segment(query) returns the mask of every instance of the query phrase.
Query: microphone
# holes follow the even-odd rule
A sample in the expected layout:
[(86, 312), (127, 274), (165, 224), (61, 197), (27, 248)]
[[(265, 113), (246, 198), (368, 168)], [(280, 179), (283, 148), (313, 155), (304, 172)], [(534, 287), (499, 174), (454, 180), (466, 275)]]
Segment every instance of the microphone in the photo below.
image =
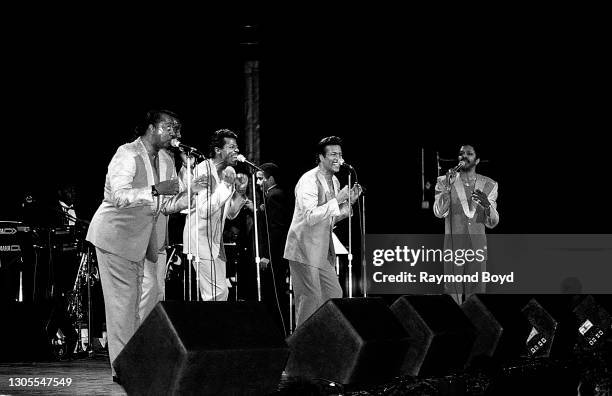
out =
[(350, 169), (353, 169), (353, 167), (349, 164), (342, 158), (339, 159), (340, 166), (342, 166), (346, 167)]
[(195, 148), (184, 144), (179, 141), (178, 139), (174, 138), (172, 138), (170, 143), (172, 147), (178, 148), (182, 151), (187, 151), (188, 153), (192, 153), (203, 157), (205, 156)]
[(237, 160), (240, 162), (244, 163), (258, 170), (263, 171), (260, 167), (249, 161), (241, 154), (238, 154), (237, 156)]
[(466, 165), (466, 162), (464, 160), (460, 160), (457, 166), (456, 166), (451, 170), (453, 173), (458, 171), (460, 169)]

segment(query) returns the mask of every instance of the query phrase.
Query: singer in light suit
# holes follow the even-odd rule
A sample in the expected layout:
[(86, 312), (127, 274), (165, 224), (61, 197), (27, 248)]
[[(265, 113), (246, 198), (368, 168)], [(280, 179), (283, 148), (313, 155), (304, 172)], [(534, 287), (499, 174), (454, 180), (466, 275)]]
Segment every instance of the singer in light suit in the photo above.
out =
[(284, 252), (284, 258), (289, 260), (290, 271), (296, 300), (296, 325), (298, 326), (314, 313), (328, 299), (342, 297), (342, 292), (335, 269), (335, 253), (332, 238), (332, 229), (336, 223), (348, 217), (350, 212), (349, 200), (352, 205), (362, 192), (360, 186), (356, 185), (349, 191), (348, 185), (340, 189), (340, 183), (335, 175), (340, 169), (342, 161), (342, 140), (334, 135), (321, 140), (318, 145), (318, 166), (304, 174), (299, 180), (295, 189), (295, 206)]
[[(104, 295), (110, 362), (114, 380), (116, 380), (115, 371), (112, 364), (128, 341), (159, 299), (158, 278), (158, 255), (165, 254), (167, 214), (187, 208), (187, 194), (179, 184), (173, 158), (165, 149), (169, 148), (171, 139), (180, 136), (180, 124), (174, 114), (168, 110), (148, 111), (142, 126), (136, 127), (137, 139), (118, 148), (109, 165), (106, 177), (103, 200), (92, 219), (86, 239), (95, 246)], [(205, 187), (201, 180), (194, 180), (191, 187), (192, 193), (196, 193)], [(160, 266), (165, 267), (164, 259)]]
[[(189, 221), (186, 221), (183, 233), (183, 252), (188, 255), (190, 247), (194, 257), (199, 258), (199, 288), (203, 301), (224, 301), (228, 299), (229, 291), (226, 276), (226, 257), (222, 238), (225, 220), (235, 218), (246, 201), (246, 190), (248, 183), (248, 179), (245, 175), (237, 176), (232, 166), (236, 165), (239, 151), (236, 140), (238, 135), (228, 129), (222, 129), (215, 132), (211, 140), (211, 152), (212, 158), (197, 164), (195, 173), (206, 178), (207, 182), (206, 188), (199, 192), (197, 206), (192, 206)], [(182, 173), (181, 177), (185, 182), (186, 174)], [(194, 268), (197, 260), (194, 260)]]
[[(458, 275), (479, 273), (479, 280), (482, 272), (486, 270), (487, 244), (485, 228), (493, 229), (499, 222), (499, 214), (497, 210), (498, 184), (493, 180), (487, 177), (476, 173), (476, 167), (480, 160), (474, 147), (470, 145), (463, 145), (460, 150), (459, 156), (460, 164), (445, 176), (440, 176), (437, 180), (435, 198), (433, 208), (435, 216), (445, 219), (445, 239), (444, 248), (454, 250), (463, 249), (482, 250), (484, 259), (475, 259), (471, 262), (457, 263), (449, 261), (444, 262), (444, 273)], [(460, 304), (473, 293), (485, 293), (485, 284), (481, 282), (446, 282), (445, 287), (445, 293), (450, 294), (456, 302)]]

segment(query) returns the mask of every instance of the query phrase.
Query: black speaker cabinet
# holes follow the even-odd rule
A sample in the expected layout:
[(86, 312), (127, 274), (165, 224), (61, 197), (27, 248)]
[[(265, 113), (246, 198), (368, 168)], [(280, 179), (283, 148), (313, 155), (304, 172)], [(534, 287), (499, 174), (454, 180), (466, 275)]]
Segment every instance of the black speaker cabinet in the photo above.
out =
[(476, 329), (477, 335), (467, 365), (475, 366), (488, 365), (492, 363), (501, 363), (527, 355), (526, 343), (530, 333), (531, 327), (522, 310), (531, 298), (527, 295), (493, 294), (473, 294), (461, 306), (462, 310), (470, 320)]
[(605, 309), (607, 297), (598, 295), (586, 295), (573, 310), (576, 316), (578, 333), (578, 349), (588, 351), (600, 348), (610, 336), (612, 333), (612, 313)]
[(274, 391), (279, 383), (289, 350), (280, 330), (276, 327), (265, 306), (259, 302), (159, 302), (115, 360), (114, 367), (121, 382), (128, 394), (150, 395), (154, 394), (259, 395)]
[(409, 345), (408, 335), (382, 298), (330, 299), (295, 330), (288, 340), (291, 353), (286, 368), (287, 375), (312, 379), (325, 379), (343, 384), (366, 383), (373, 383), (386, 380), (398, 374)]
[(450, 295), (407, 295), (399, 298), (391, 305), (391, 309), (409, 335), (410, 339), (410, 346), (403, 363), (401, 371), (405, 374), (414, 376), (425, 375), (444, 375), (450, 372), (463, 369), (466, 364), (476, 336), (475, 328)]
[(573, 310), (580, 299), (580, 295), (568, 294), (543, 294), (533, 296), (522, 311), (531, 325), (531, 329), (527, 341), (527, 353), (533, 357), (569, 357), (572, 353), (577, 341), (577, 320)]

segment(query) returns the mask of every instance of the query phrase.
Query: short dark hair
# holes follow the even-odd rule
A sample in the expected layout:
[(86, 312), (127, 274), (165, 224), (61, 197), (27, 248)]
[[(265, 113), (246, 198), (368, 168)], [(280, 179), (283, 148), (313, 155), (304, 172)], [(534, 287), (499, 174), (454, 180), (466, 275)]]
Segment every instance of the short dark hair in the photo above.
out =
[(274, 177), (275, 181), (279, 184), (280, 174), (280, 169), (276, 164), (269, 162), (271, 163), (265, 163), (260, 165), (260, 167), (263, 171), (264, 175), (266, 178), (270, 177)]
[(155, 109), (147, 111), (147, 112), (141, 123), (136, 126), (134, 131), (136, 136), (143, 136), (146, 132), (149, 125), (156, 125), (161, 121), (162, 115), (166, 115), (175, 118), (178, 122), (179, 118), (178, 115), (172, 111), (165, 109)]
[(220, 129), (215, 131), (212, 136), (210, 141), (209, 148), (209, 154), (211, 157), (215, 157), (215, 148), (223, 148), (225, 144), (225, 138), (232, 138), (237, 140), (237, 134), (229, 129)]
[[(322, 139), (321, 139), (317, 145), (317, 154), (320, 154), (324, 156), (325, 156), (326, 152), (325, 147), (331, 145), (338, 145), (342, 146), (343, 142), (341, 138), (336, 136), (330, 136)], [(318, 155), (317, 156), (317, 163), (319, 160)]]

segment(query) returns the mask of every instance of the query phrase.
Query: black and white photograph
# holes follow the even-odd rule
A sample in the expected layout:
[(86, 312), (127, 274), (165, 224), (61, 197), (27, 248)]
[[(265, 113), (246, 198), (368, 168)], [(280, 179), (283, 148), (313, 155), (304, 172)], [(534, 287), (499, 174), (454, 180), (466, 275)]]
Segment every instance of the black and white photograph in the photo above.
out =
[(234, 17), (182, 18), (160, 7), (153, 16), (116, 13), (113, 18), (16, 18), (3, 46), (2, 94), (5, 125), (2, 159), (3, 188), (0, 197), (0, 394), (201, 395), (611, 395), (612, 387), (612, 217), (608, 205), (610, 174), (607, 41), (602, 26), (575, 15), (492, 13), (488, 15), (411, 14), (362, 8), (357, 14), (315, 8), (284, 16), (236, 9)]

